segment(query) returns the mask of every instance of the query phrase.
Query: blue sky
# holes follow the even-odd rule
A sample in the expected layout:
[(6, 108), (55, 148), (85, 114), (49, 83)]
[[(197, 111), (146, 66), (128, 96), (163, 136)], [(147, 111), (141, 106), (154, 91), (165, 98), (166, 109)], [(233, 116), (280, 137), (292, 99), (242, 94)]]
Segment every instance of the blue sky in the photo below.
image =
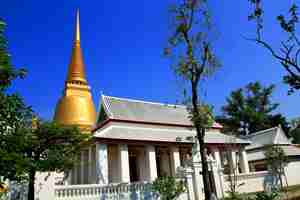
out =
[[(181, 83), (175, 77), (173, 72), (169, 66), (169, 61), (162, 56), (162, 50), (166, 43), (168, 35), (169, 21), (168, 7), (173, 0), (162, 1), (118, 0), (112, 1), (106, 0), (100, 1), (94, 0), (84, 1), (72, 0), (32, 1), (9, 0), (1, 2), (0, 17), (4, 18), (8, 25), (6, 33), (9, 41), (10, 51), (13, 57), (13, 63), (19, 67), (25, 66), (29, 72), (26, 80), (18, 80), (14, 85), (14, 90), (18, 91), (40, 116), (46, 119), (51, 119), (58, 99), (62, 93), (71, 52), (76, 7), (80, 8), (81, 20), (81, 38), (88, 81), (92, 88), (94, 102), (98, 105), (101, 92), (108, 95), (169, 103), (174, 103), (182, 100), (182, 90)], [(277, 86), (273, 100), (280, 103), (278, 111), (290, 118), (300, 116), (299, 101), (299, 92), (291, 96), (287, 96), (288, 87), (282, 83), (282, 77), (285, 72), (281, 67), (266, 51), (247, 41), (242, 37), (253, 35), (253, 25), (246, 20), (249, 12), (249, 5), (247, 0), (238, 1), (216, 1), (210, 5), (217, 32), (215, 47), (216, 53), (222, 63), (222, 68), (209, 80), (204, 83), (203, 92), (204, 99), (215, 107), (215, 112), (220, 114), (220, 108), (231, 91), (245, 85), (251, 81), (261, 81), (264, 85), (273, 83)], [(266, 1), (266, 35), (269, 41), (274, 42), (278, 41), (282, 36), (275, 21), (276, 14), (286, 12), (289, 1), (277, 3)]]

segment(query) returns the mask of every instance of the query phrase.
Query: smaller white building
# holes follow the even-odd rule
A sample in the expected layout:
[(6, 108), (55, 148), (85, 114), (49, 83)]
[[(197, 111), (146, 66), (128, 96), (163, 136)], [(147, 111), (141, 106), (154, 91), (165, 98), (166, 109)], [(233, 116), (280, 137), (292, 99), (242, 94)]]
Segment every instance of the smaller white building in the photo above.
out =
[(288, 158), (288, 163), (286, 167), (286, 171), (287, 179), (289, 185), (293, 185), (300, 184), (300, 176), (299, 172), (300, 168), (300, 148), (297, 146), (292, 144), (280, 126), (278, 126), (251, 134), (244, 138), (251, 141), (251, 144), (246, 147), (250, 169), (251, 172), (266, 171), (268, 170), (268, 166), (267, 166), (264, 153), (264, 149), (266, 145), (277, 145), (281, 147), (285, 153)]

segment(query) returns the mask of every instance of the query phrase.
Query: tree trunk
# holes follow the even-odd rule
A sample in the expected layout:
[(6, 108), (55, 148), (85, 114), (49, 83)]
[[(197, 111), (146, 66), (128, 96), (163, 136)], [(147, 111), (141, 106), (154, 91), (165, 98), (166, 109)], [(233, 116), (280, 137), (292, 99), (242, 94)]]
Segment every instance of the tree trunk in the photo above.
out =
[(208, 200), (209, 200), (212, 193), (212, 190), (209, 177), (209, 173), (208, 166), (207, 157), (205, 152), (206, 148), (205, 141), (204, 143), (205, 128), (202, 128), (198, 131), (202, 134), (200, 136), (197, 132), (197, 135), (200, 147), (201, 160), (202, 168), (202, 175), (204, 191), (205, 195), (205, 199)]
[(280, 164), (279, 174), (278, 172), (279, 176), (279, 178), (281, 189), (282, 191), (284, 188), (282, 177), (282, 168)]
[(29, 178), (28, 193), (28, 200), (34, 200), (35, 198), (34, 189), (35, 181), (35, 177), (36, 171), (31, 169), (29, 173)]
[[(212, 192), (211, 187), (209, 176), (208, 166), (207, 159), (205, 151), (206, 147), (204, 139), (205, 135), (205, 128), (204, 126), (199, 124), (200, 123), (194, 123), (195, 129), (196, 127), (197, 137), (199, 142), (201, 158), (202, 170), (203, 188), (204, 186), (205, 199), (208, 200), (210, 199), (210, 196)], [(193, 80), (191, 81), (192, 87), (192, 96), (193, 114), (198, 116), (200, 115), (198, 108), (198, 97), (197, 84), (198, 80), (191, 79)]]

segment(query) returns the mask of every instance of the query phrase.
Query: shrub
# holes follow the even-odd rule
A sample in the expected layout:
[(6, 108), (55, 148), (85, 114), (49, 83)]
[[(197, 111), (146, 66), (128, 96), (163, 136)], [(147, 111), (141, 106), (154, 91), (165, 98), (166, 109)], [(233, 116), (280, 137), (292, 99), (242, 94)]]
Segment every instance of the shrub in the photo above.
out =
[(245, 197), (241, 194), (236, 192), (228, 192), (228, 196), (222, 199), (225, 200), (244, 200), (247, 198), (243, 198)]
[(279, 198), (279, 193), (276, 191), (274, 191), (270, 193), (264, 192), (260, 192), (256, 193), (255, 198), (254, 196), (254, 200), (274, 200)]
[(152, 188), (153, 191), (158, 193), (160, 196), (160, 200), (173, 200), (180, 196), (179, 195), (185, 191), (185, 187), (183, 181), (177, 181), (175, 177), (169, 176), (158, 177), (153, 183)]

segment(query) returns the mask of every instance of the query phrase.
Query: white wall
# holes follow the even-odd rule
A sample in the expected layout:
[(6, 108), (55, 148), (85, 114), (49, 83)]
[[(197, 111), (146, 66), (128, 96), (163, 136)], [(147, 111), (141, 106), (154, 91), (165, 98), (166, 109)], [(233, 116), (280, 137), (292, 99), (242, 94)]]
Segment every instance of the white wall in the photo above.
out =
[(53, 200), (55, 197), (54, 190), (55, 184), (59, 182), (60, 181), (62, 181), (64, 176), (63, 173), (49, 172), (45, 172), (41, 173), (37, 173), (36, 175), (35, 186), (35, 196), (36, 200)]
[[(241, 174), (237, 175), (237, 180), (238, 178), (237, 185), (241, 185), (238, 187), (237, 187), (236, 191), (240, 193), (249, 193), (253, 192), (262, 191), (264, 190), (264, 186), (266, 179), (268, 175), (268, 172), (264, 171), (265, 172), (257, 172), (246, 174)], [(224, 184), (224, 191), (230, 191), (230, 183), (228, 179), (228, 175), (224, 176), (225, 183)]]
[(288, 185), (299, 185), (300, 183), (300, 160), (294, 160), (290, 162), (286, 168), (286, 174), (288, 182)]
[[(259, 172), (252, 172), (248, 174), (239, 174), (237, 177), (238, 181), (237, 185), (241, 184), (240, 185), (240, 187), (237, 187), (237, 192), (244, 193), (249, 193), (253, 192), (262, 191), (267, 187), (271, 185), (272, 185), (274, 179), (272, 177), (267, 171), (263, 171)], [(294, 185), (299, 185), (300, 183), (300, 172), (299, 174), (300, 166), (300, 161), (294, 161), (290, 163), (289, 163), (287, 167), (286, 168), (286, 172), (288, 183), (289, 186)], [(230, 187), (230, 184), (228, 180), (228, 176), (226, 175), (224, 176), (225, 180), (225, 184), (224, 185), (225, 191), (229, 191)], [(284, 184), (285, 185), (286, 185), (285, 181), (283, 178)]]

